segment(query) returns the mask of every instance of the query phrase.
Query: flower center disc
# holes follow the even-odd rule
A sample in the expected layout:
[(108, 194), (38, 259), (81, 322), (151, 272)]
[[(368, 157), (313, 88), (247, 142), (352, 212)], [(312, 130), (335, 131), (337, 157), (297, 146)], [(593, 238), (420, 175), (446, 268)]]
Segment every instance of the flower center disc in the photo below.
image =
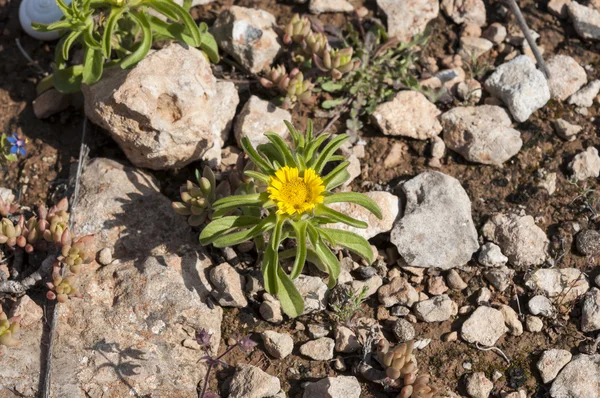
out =
[(298, 177), (294, 179), (283, 184), (282, 188), (280, 192), (281, 197), (282, 201), (286, 202), (298, 210), (299, 206), (304, 204), (308, 201), (309, 197), (309, 188), (305, 182), (300, 178)]
[(322, 193), (325, 189), (321, 177), (312, 169), (306, 169), (302, 177), (299, 176), (299, 169), (285, 166), (276, 171), (274, 175), (270, 177), (268, 189), (269, 198), (277, 204), (278, 208), (278, 214), (287, 214), (291, 215), (304, 213), (315, 208), (316, 204), (322, 203), (323, 199)]

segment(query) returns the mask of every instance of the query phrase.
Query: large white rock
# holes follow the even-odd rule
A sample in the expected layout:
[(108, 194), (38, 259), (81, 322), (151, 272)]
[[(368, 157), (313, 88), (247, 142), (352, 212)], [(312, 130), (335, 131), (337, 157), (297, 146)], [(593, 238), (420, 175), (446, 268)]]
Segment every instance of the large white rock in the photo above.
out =
[(449, 318), (457, 313), (457, 306), (447, 294), (443, 294), (426, 300), (424, 300), (414, 304), (413, 310), (419, 320), (430, 323), (433, 322), (442, 322), (448, 320)]
[(471, 343), (478, 343), (485, 346), (493, 346), (499, 338), (509, 331), (505, 325), (504, 318), (501, 312), (493, 308), (484, 306), (479, 306), (463, 324), (461, 328), (461, 335), (464, 340)]
[(442, 0), (440, 5), (445, 14), (453, 20), (456, 24), (467, 23), (474, 24), (478, 26), (482, 26), (486, 24), (486, 9), (483, 0)]
[(273, 29), (276, 24), (276, 18), (267, 11), (237, 6), (232, 6), (219, 15), (211, 30), (220, 48), (231, 55), (244, 67), (252, 73), (258, 73), (269, 68), (281, 50), (278, 35)]
[(504, 214), (500, 213), (493, 216), (484, 226), (482, 232), (485, 237), (499, 245), (502, 250), (502, 253), (508, 257), (510, 263), (519, 267), (526, 267), (542, 264), (546, 259), (548, 255), (547, 250), (549, 241), (544, 231), (535, 224), (533, 217), (529, 216), (522, 216), (514, 214)]
[(548, 383), (556, 378), (561, 369), (571, 360), (572, 356), (569, 351), (560, 349), (550, 349), (543, 352), (536, 364), (544, 383)]
[(446, 146), (470, 161), (485, 164), (500, 165), (518, 153), (522, 146), (522, 142), (520, 132), (512, 128), (510, 117), (503, 108), (492, 105), (485, 105), (474, 107), (456, 107), (440, 116), (444, 131), (443, 135)]
[(236, 118), (234, 126), (234, 135), (239, 146), (241, 147), (241, 140), (246, 136), (254, 147), (269, 142), (264, 133), (269, 132), (274, 132), (285, 140), (289, 135), (289, 131), (285, 125), (284, 120), (291, 122), (292, 118), (290, 112), (276, 106), (270, 102), (253, 95), (244, 105), (242, 109)]
[(550, 394), (552, 398), (600, 398), (600, 354), (590, 355), (581, 354), (576, 356), (563, 368), (554, 381), (550, 390)]
[(562, 269), (552, 268), (540, 269), (534, 272), (526, 281), (526, 286), (533, 290), (539, 291), (548, 297), (559, 301), (560, 303), (565, 304), (575, 300), (579, 297), (586, 293), (589, 288), (589, 284), (585, 275), (575, 268), (564, 268)]
[(493, 389), (494, 385), (485, 375), (485, 373), (481, 372), (477, 372), (467, 376), (465, 385), (467, 393), (470, 398), (488, 398), (490, 393)]
[(378, 105), (372, 115), (376, 124), (385, 135), (398, 136), (403, 136), (416, 139), (423, 140), (435, 137), (441, 132), (442, 127), (437, 118), (441, 113), (434, 104), (429, 101), (422, 93), (414, 91), (401, 91), (390, 101)]
[(588, 147), (585, 151), (578, 153), (569, 164), (569, 168), (572, 172), (572, 177), (578, 181), (582, 181), (591, 178), (597, 178), (600, 174), (600, 158), (598, 151), (595, 147)]
[(600, 290), (594, 287), (588, 291), (584, 297), (582, 306), (581, 329), (584, 332), (592, 332), (600, 329)]
[(577, 32), (582, 38), (596, 40), (600, 39), (600, 11), (593, 8), (584, 6), (576, 1), (571, 1), (568, 7), (568, 12), (574, 27)]
[(574, 105), (581, 107), (591, 107), (594, 100), (600, 91), (600, 80), (597, 79), (590, 82), (575, 93), (568, 99), (568, 103)]
[(360, 398), (361, 394), (361, 386), (355, 376), (339, 376), (337, 377), (328, 377), (317, 382), (312, 382), (307, 385), (303, 395), (304, 398)]
[(228, 398), (269, 398), (278, 394), (281, 389), (281, 382), (277, 377), (273, 376), (254, 366), (242, 363), (236, 367), (236, 371), (231, 381)]
[(556, 55), (547, 61), (547, 65), (550, 75), (549, 86), (552, 98), (563, 101), (576, 92), (587, 82), (587, 75), (584, 68), (572, 57), (565, 55)]
[(83, 85), (82, 90), (85, 100), (85, 112), (92, 122), (106, 129), (134, 165), (157, 170), (182, 167), (197, 160), (205, 160), (215, 164), (220, 163), (222, 143), (228, 138), (231, 125), (239, 99), (234, 83), (217, 81), (208, 62), (202, 52), (194, 48), (177, 44), (171, 44), (164, 48), (150, 53), (132, 69), (124, 70), (118, 67), (106, 69), (101, 82), (92, 86)]
[(439, 172), (429, 171), (420, 174), (402, 185), (402, 189), (406, 196), (407, 201), (403, 216), (395, 224), (391, 234), (391, 242), (397, 247), (399, 252), (409, 266), (424, 268), (435, 267), (443, 269), (448, 269), (464, 265), (470, 260), (472, 255), (479, 247), (476, 230), (472, 220), (470, 199), (460, 184), (458, 180)]
[(400, 210), (400, 202), (398, 197), (390, 193), (382, 191), (370, 191), (365, 194), (377, 203), (382, 213), (382, 218), (381, 220), (364, 208), (356, 204), (350, 203), (336, 203), (329, 206), (330, 208), (351, 216), (355, 219), (366, 222), (369, 226), (365, 229), (358, 228), (339, 223), (334, 224), (330, 227), (353, 232), (366, 239), (370, 239), (381, 233), (385, 233), (391, 230)]
[(317, 14), (333, 12), (341, 12), (350, 13), (354, 11), (354, 7), (348, 1), (344, 0), (310, 0), (309, 11), (314, 14)]
[(398, 37), (403, 42), (409, 42), (416, 35), (424, 32), (428, 22), (437, 17), (439, 13), (439, 0), (377, 0), (377, 5), (383, 12), (387, 19), (387, 30), (389, 35)]
[(550, 90), (544, 74), (538, 70), (532, 60), (525, 54), (499, 66), (490, 77), (486, 80), (485, 85), (486, 89), (494, 96), (502, 100), (508, 107), (515, 120), (519, 122), (523, 122), (527, 120), (531, 114), (545, 105), (550, 98)]

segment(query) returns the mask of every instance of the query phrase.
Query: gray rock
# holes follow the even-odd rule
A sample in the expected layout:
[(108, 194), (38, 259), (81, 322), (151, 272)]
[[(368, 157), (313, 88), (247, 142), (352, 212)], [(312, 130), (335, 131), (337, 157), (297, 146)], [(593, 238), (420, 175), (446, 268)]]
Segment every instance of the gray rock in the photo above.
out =
[(549, 350), (545, 350), (536, 364), (544, 383), (548, 383), (556, 378), (561, 369), (571, 360), (572, 356), (570, 352), (562, 349), (551, 349)]
[(593, 80), (578, 91), (569, 98), (568, 101), (569, 104), (574, 105), (581, 107), (592, 107), (594, 99), (598, 94), (600, 90), (600, 80)]
[(306, 388), (303, 397), (306, 398), (360, 398), (361, 394), (361, 386), (355, 376), (338, 376), (336, 377), (328, 377), (317, 382), (309, 383)]
[(508, 330), (505, 324), (504, 318), (501, 312), (493, 308), (483, 306), (479, 306), (463, 324), (461, 328), (461, 337), (466, 341), (470, 343), (478, 343), (485, 346), (493, 346), (499, 338), (505, 334)]
[(454, 290), (458, 290), (459, 291), (464, 289), (467, 288), (467, 284), (456, 270), (452, 269), (447, 273), (446, 278), (449, 287)]
[(460, 39), (460, 47), (458, 53), (464, 59), (469, 60), (476, 59), (482, 55), (486, 53), (492, 49), (494, 45), (491, 41), (484, 38), (476, 37), (470, 37), (462, 36)]
[(253, 95), (246, 103), (236, 118), (234, 126), (234, 135), (239, 146), (241, 147), (241, 140), (246, 136), (254, 147), (269, 142), (264, 133), (269, 132), (273, 132), (285, 139), (289, 136), (289, 132), (286, 126), (283, 122), (285, 120), (291, 122), (292, 118), (290, 112), (281, 108), (277, 107), (270, 102)]
[(600, 289), (593, 287), (588, 291), (584, 297), (582, 306), (581, 327), (582, 332), (592, 332), (600, 329)]
[(266, 398), (274, 396), (281, 390), (281, 381), (276, 377), (270, 375), (259, 368), (251, 365), (243, 364), (238, 364), (234, 375), (231, 381), (228, 398)]
[(586, 255), (595, 255), (600, 253), (600, 233), (595, 230), (588, 229), (581, 231), (575, 236), (575, 240), (577, 249), (581, 254)]
[(477, 232), (473, 223), (471, 213), (471, 202), (458, 180), (439, 172), (429, 171), (420, 174), (402, 185), (407, 201), (403, 217), (396, 223), (391, 233), (391, 242), (397, 247), (400, 254), (409, 266), (426, 268), (433, 267), (448, 269), (463, 265), (469, 261), (472, 255), (478, 248)]
[(328, 13), (333, 12), (353, 13), (354, 7), (348, 1), (344, 0), (310, 0), (309, 11), (314, 14)]
[(504, 256), (499, 246), (493, 243), (489, 242), (481, 246), (480, 251), (478, 258), (478, 262), (483, 265), (487, 267), (501, 267), (505, 265), (508, 261), (508, 257)]
[(540, 315), (547, 318), (556, 318), (557, 312), (551, 301), (546, 297), (542, 295), (538, 295), (531, 298), (528, 302), (528, 307), (530, 312), (535, 316)]
[(20, 316), (20, 324), (21, 328), (29, 328), (33, 326), (37, 326), (38, 322), (44, 317), (44, 312), (40, 306), (27, 295), (25, 295), (18, 298), (14, 303), (8, 314), (8, 318)]
[(576, 139), (576, 135), (582, 130), (582, 126), (574, 125), (562, 119), (557, 119), (553, 125), (555, 131), (559, 137), (568, 141), (573, 141)]
[(486, 10), (484, 2), (481, 0), (441, 0), (441, 8), (447, 16), (453, 20), (456, 24), (468, 23), (483, 27), (486, 23)]
[(98, 253), (97, 260), (99, 264), (104, 265), (109, 265), (113, 260), (112, 256), (112, 252), (110, 248), (102, 248)]
[(385, 135), (396, 136), (402, 136), (422, 140), (426, 140), (438, 135), (443, 130), (437, 118), (441, 113), (434, 104), (429, 101), (422, 93), (415, 91), (408, 90), (398, 92), (392, 100), (378, 105), (372, 115), (373, 119), (378, 127)]
[(270, 330), (268, 330), (261, 333), (261, 335), (265, 346), (266, 351), (276, 359), (282, 359), (286, 357), (292, 353), (294, 345), (293, 338), (289, 334), (285, 333), (280, 333)]
[(220, 48), (231, 55), (244, 67), (252, 73), (258, 73), (269, 68), (281, 50), (278, 35), (273, 29), (276, 24), (276, 18), (267, 11), (236, 6), (232, 6), (220, 13), (211, 30)]
[(411, 0), (407, 1), (385, 0), (377, 0), (378, 7), (386, 15), (387, 23), (387, 31), (390, 36), (396, 36), (401, 42), (409, 42), (416, 35), (424, 32), (428, 22), (437, 17), (439, 12), (439, 4), (438, 0)]
[(550, 0), (548, 3), (548, 11), (555, 16), (561, 19), (566, 19), (568, 16), (568, 5), (573, 0)]
[(520, 132), (512, 128), (509, 115), (503, 108), (492, 105), (483, 105), (475, 107), (456, 107), (443, 114), (441, 119), (444, 130), (444, 141), (448, 147), (470, 161), (485, 164), (501, 165), (520, 151), (522, 144)]
[(331, 331), (331, 326), (327, 324), (316, 324), (312, 323), (307, 326), (309, 336), (314, 339), (325, 337), (329, 335)]
[(585, 151), (578, 153), (569, 164), (569, 168), (572, 172), (572, 177), (579, 182), (590, 178), (597, 178), (600, 174), (600, 157), (598, 154), (598, 150), (594, 147), (588, 147)]
[(477, 304), (480, 305), (488, 303), (489, 304), (492, 298), (492, 295), (491, 290), (486, 287), (482, 287), (479, 291), (477, 298)]
[(430, 276), (427, 281), (427, 290), (429, 294), (433, 295), (437, 295), (444, 294), (448, 289), (448, 287), (444, 281), (444, 278), (441, 276)]
[(483, 227), (483, 236), (499, 245), (502, 251), (508, 258), (511, 264), (520, 267), (528, 267), (542, 264), (546, 259), (548, 255), (547, 250), (549, 241), (543, 230), (536, 226), (533, 217), (529, 216), (521, 216), (514, 214), (504, 214), (500, 213), (493, 216)]
[(74, 95), (60, 92), (54, 88), (52, 88), (40, 94), (32, 103), (34, 113), (37, 119), (45, 119), (49, 117), (65, 110), (74, 102)]
[(477, 372), (467, 376), (466, 381), (466, 390), (469, 397), (474, 398), (488, 398), (490, 393), (494, 386), (492, 382), (487, 378), (483, 372)]
[(305, 309), (303, 314), (321, 311), (326, 308), (327, 300), (327, 285), (318, 277), (304, 275), (300, 275), (297, 279), (294, 280), (294, 284), (302, 296), (304, 300)]
[(357, 292), (359, 293), (363, 291), (363, 288), (366, 288), (365, 295), (364, 293), (365, 298), (369, 297), (377, 293), (379, 288), (383, 285), (383, 279), (379, 275), (375, 275), (363, 281), (353, 280), (350, 284), (351, 288), (353, 292)]
[(584, 68), (572, 57), (565, 55), (555, 55), (547, 61), (547, 66), (551, 77), (548, 83), (552, 98), (563, 101), (576, 92), (587, 82), (587, 75)]
[(279, 301), (274, 297), (267, 293), (265, 293), (263, 297), (263, 301), (259, 307), (259, 311), (264, 320), (268, 322), (277, 324), (283, 321), (283, 315), (281, 305)]
[(573, 25), (578, 34), (585, 39), (600, 40), (600, 11), (596, 10), (593, 8), (584, 6), (575, 1), (571, 1), (568, 7), (568, 12), (570, 17), (573, 22)]
[(586, 293), (589, 288), (589, 284), (586, 277), (577, 268), (567, 268), (559, 269), (554, 268), (550, 269), (540, 269), (534, 272), (526, 282), (526, 286), (534, 290), (538, 290), (551, 299), (559, 299), (562, 304), (565, 304), (575, 300), (582, 295)]
[(523, 122), (527, 120), (531, 114), (545, 105), (550, 98), (550, 91), (547, 82), (543, 73), (537, 69), (532, 60), (525, 54), (499, 66), (489, 78), (485, 82), (486, 89), (494, 96), (502, 100), (508, 107), (515, 120), (519, 122)]
[(409, 322), (404, 319), (400, 318), (401, 319), (396, 320), (393, 327), (392, 331), (398, 342), (406, 342), (414, 339), (415, 335), (415, 330), (413, 325)]
[(550, 390), (550, 394), (552, 398), (600, 398), (600, 354), (592, 355), (587, 355), (581, 354), (576, 356), (563, 368), (554, 381)]
[(540, 332), (543, 328), (543, 322), (541, 318), (534, 316), (528, 316), (530, 315), (526, 316), (526, 329), (530, 332), (534, 333), (536, 332)]
[(236, 271), (232, 266), (227, 263), (223, 263), (218, 266), (211, 269), (210, 272), (210, 279), (215, 288), (213, 295), (220, 305), (226, 307), (231, 307), (242, 308), (247, 306), (248, 302), (244, 294), (243, 287), (245, 284), (245, 278)]
[(498, 291), (502, 292), (506, 290), (511, 284), (515, 271), (505, 266), (494, 268), (484, 270), (483, 273), (484, 277), (489, 281), (491, 285), (495, 287)]
[(358, 351), (361, 347), (356, 335), (352, 330), (344, 326), (338, 326), (335, 331), (335, 351), (343, 353), (350, 353)]
[(523, 332), (523, 326), (518, 317), (518, 314), (510, 306), (504, 305), (498, 305), (498, 310), (503, 314), (505, 324), (508, 328), (510, 334), (514, 336), (520, 336)]
[(407, 280), (397, 275), (396, 277), (392, 278), (388, 284), (381, 286), (378, 290), (378, 296), (379, 302), (387, 308), (398, 304), (408, 306), (410, 306), (416, 302), (419, 298), (418, 292), (409, 284)]
[(209, 64), (202, 52), (192, 47), (172, 44), (149, 54), (133, 68), (125, 70), (118, 67), (105, 70), (101, 84), (83, 85), (82, 90), (85, 100), (85, 112), (92, 122), (106, 129), (134, 165), (157, 170), (182, 167), (197, 160), (205, 160), (215, 165), (220, 162), (223, 142), (227, 140), (239, 97), (233, 83), (216, 81)]
[(428, 323), (435, 322), (444, 322), (457, 313), (457, 306), (448, 295), (440, 295), (414, 304), (413, 310), (418, 319)]
[(340, 223), (333, 224), (331, 227), (353, 232), (368, 240), (379, 234), (387, 232), (391, 230), (400, 210), (400, 203), (398, 197), (390, 193), (382, 191), (371, 191), (365, 194), (376, 202), (381, 210), (383, 216), (381, 220), (364, 208), (356, 204), (346, 202), (344, 203), (336, 203), (329, 206), (330, 208), (352, 216), (353, 218), (367, 223), (368, 227), (364, 229), (353, 227)]
[(301, 354), (311, 359), (315, 360), (319, 360), (323, 361), (332, 359), (335, 345), (335, 341), (332, 339), (327, 337), (323, 337), (318, 339), (309, 341), (300, 346), (299, 350)]
[(488, 26), (482, 34), (483, 37), (491, 41), (495, 44), (499, 45), (504, 42), (507, 35), (507, 30), (505, 26), (498, 22), (494, 22)]

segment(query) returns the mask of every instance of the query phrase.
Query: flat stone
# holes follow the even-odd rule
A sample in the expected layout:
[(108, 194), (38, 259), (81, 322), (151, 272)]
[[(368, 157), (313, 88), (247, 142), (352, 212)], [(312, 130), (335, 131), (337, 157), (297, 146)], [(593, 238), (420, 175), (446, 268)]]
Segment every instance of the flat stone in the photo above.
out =
[(435, 322), (444, 322), (457, 313), (457, 306), (448, 295), (440, 295), (414, 304), (413, 310), (418, 319), (428, 323)]
[(504, 318), (505, 324), (508, 328), (510, 334), (514, 336), (520, 336), (523, 332), (523, 326), (519, 319), (518, 315), (515, 310), (511, 307), (506, 305), (499, 305), (498, 309), (502, 314)]
[(301, 354), (311, 359), (315, 360), (324, 361), (332, 359), (335, 345), (335, 341), (332, 339), (327, 337), (323, 337), (318, 339), (309, 341), (300, 346), (299, 350)]
[(557, 17), (561, 19), (566, 19), (568, 16), (568, 6), (572, 0), (550, 0), (548, 3), (548, 9), (550, 13)]
[(411, 323), (404, 319), (400, 318), (395, 321), (392, 331), (396, 339), (400, 343), (410, 341), (415, 338), (415, 331), (414, 327)]
[(569, 164), (569, 168), (572, 172), (572, 177), (578, 181), (582, 181), (591, 178), (597, 178), (600, 174), (600, 157), (598, 154), (598, 150), (594, 147), (588, 147), (585, 151), (578, 153)]
[(560, 372), (554, 381), (550, 390), (550, 394), (552, 398), (600, 398), (600, 354), (592, 355), (587, 355), (581, 354), (574, 357)]
[(434, 268), (449, 269), (466, 264), (470, 260), (472, 255), (479, 247), (476, 230), (472, 220), (470, 200), (459, 181), (443, 173), (432, 171), (428, 171), (420, 174), (402, 185), (407, 201), (403, 217), (396, 223), (391, 233), (391, 242), (397, 247), (400, 254), (409, 266), (424, 268)]
[(584, 332), (592, 332), (600, 329), (600, 289), (593, 287), (586, 294), (583, 299), (582, 309), (581, 324), (581, 330)]
[(354, 11), (354, 7), (348, 1), (344, 0), (310, 0), (309, 11), (314, 14), (328, 13), (332, 12), (351, 13)]
[(562, 119), (557, 119), (553, 125), (555, 131), (559, 137), (568, 141), (573, 141), (576, 139), (576, 135), (582, 130), (582, 126), (574, 125)]
[(542, 264), (546, 259), (548, 255), (547, 250), (549, 241), (544, 231), (535, 224), (533, 217), (529, 216), (522, 216), (514, 214), (505, 214), (501, 213), (493, 216), (483, 227), (483, 233), (486, 238), (496, 243), (500, 246), (502, 251), (508, 258), (510, 263), (518, 267), (528, 267)]
[(493, 286), (500, 292), (504, 292), (511, 284), (515, 271), (505, 266), (500, 266), (502, 267), (491, 268), (484, 270), (483, 273), (484, 276), (488, 281)]
[(404, 1), (388, 0), (377, 0), (377, 7), (385, 14), (387, 21), (387, 31), (390, 36), (396, 36), (401, 41), (407, 43), (416, 35), (424, 32), (429, 21), (435, 19), (439, 13), (439, 4), (438, 0), (408, 0)]
[(219, 47), (231, 55), (244, 67), (252, 73), (258, 73), (268, 69), (281, 50), (280, 40), (272, 27), (277, 26), (275, 17), (267, 11), (237, 6), (234, 5), (220, 13), (211, 30)]
[(600, 232), (592, 229), (588, 229), (579, 232), (575, 237), (575, 241), (578, 252), (584, 255), (595, 255), (600, 253)]
[(289, 135), (289, 131), (283, 121), (292, 121), (292, 117), (289, 111), (280, 108), (268, 101), (263, 100), (258, 97), (253, 95), (246, 103), (236, 118), (234, 126), (234, 135), (240, 148), (242, 138), (247, 137), (255, 149), (258, 145), (270, 142), (264, 134), (267, 132), (274, 132), (285, 140)]
[(487, 27), (482, 33), (483, 37), (498, 45), (504, 42), (506, 38), (507, 34), (507, 30), (505, 26), (498, 22), (494, 22)]
[(563, 101), (576, 92), (587, 82), (587, 75), (584, 68), (572, 57), (565, 55), (555, 55), (547, 61), (547, 66), (551, 76), (548, 82), (552, 98)]
[(448, 287), (444, 281), (444, 278), (441, 276), (432, 276), (428, 278), (427, 283), (427, 290), (429, 294), (434, 295), (439, 295), (445, 293), (448, 289)]
[(549, 350), (545, 350), (536, 364), (536, 366), (539, 371), (544, 383), (548, 383), (556, 378), (561, 369), (571, 360), (572, 356), (569, 351), (560, 349), (551, 349)]
[(502, 100), (508, 107), (515, 120), (519, 122), (523, 122), (527, 120), (531, 114), (545, 105), (550, 98), (550, 90), (544, 74), (537, 69), (533, 61), (527, 55), (522, 55), (497, 67), (491, 76), (486, 80), (485, 85), (486, 89), (494, 96)]
[(477, 308), (463, 324), (461, 328), (461, 337), (466, 341), (470, 343), (478, 343), (484, 346), (493, 346), (499, 338), (505, 334), (508, 330), (505, 324), (504, 318), (501, 312), (493, 308), (481, 306)]
[(493, 243), (489, 242), (481, 246), (479, 255), (478, 256), (478, 262), (483, 265), (487, 267), (501, 267), (505, 265), (508, 261), (508, 257), (504, 256), (499, 246)]
[(456, 24), (469, 23), (479, 26), (484, 26), (486, 23), (486, 10), (484, 2), (481, 0), (442, 0), (440, 5), (445, 14), (453, 20)]
[(526, 329), (530, 332), (534, 333), (539, 332), (543, 329), (543, 322), (541, 318), (535, 316), (531, 316), (529, 315), (527, 316), (526, 317)]
[(476, 37), (470, 37), (462, 36), (460, 39), (460, 47), (458, 53), (464, 59), (476, 59), (488, 52), (493, 48), (494, 44), (490, 41), (484, 38)]
[(119, 145), (133, 165), (157, 170), (179, 168), (198, 160), (204, 160), (214, 165), (220, 162), (222, 145), (228, 138), (232, 122), (239, 99), (234, 83), (217, 81), (213, 74), (209, 63), (202, 52), (192, 47), (172, 43), (166, 47), (150, 53), (133, 68), (125, 70), (119, 67), (109, 68), (104, 71), (102, 83), (89, 86), (83, 84), (82, 89), (85, 100), (85, 112), (92, 122), (104, 128)]
[(361, 398), (361, 386), (355, 376), (338, 376), (336, 377), (330, 377), (314, 382), (308, 384), (305, 389), (303, 396), (305, 398)]
[(332, 224), (330, 228), (335, 228), (353, 232), (368, 240), (382, 233), (389, 232), (400, 211), (400, 201), (398, 197), (390, 193), (382, 191), (370, 191), (365, 194), (377, 203), (382, 212), (382, 218), (381, 220), (363, 207), (356, 204), (346, 202), (344, 203), (336, 203), (329, 206), (330, 208), (351, 216), (355, 219), (366, 222), (369, 226), (365, 229), (357, 228), (340, 223)]
[(268, 322), (277, 324), (283, 321), (283, 315), (282, 311), (281, 304), (276, 298), (267, 293), (265, 293), (263, 297), (263, 301), (259, 307), (259, 311), (263, 319)]
[(568, 12), (577, 33), (584, 39), (599, 40), (600, 38), (600, 11), (580, 4), (576, 1), (571, 1), (568, 6)]
[(293, 338), (289, 334), (285, 333), (280, 333), (271, 330), (267, 330), (261, 334), (265, 347), (266, 351), (276, 359), (282, 359), (286, 357), (292, 353), (294, 345)]
[(586, 277), (577, 268), (566, 268), (560, 269), (552, 268), (550, 269), (540, 269), (534, 272), (526, 282), (526, 286), (534, 290), (536, 289), (551, 299), (558, 300), (563, 304), (565, 304), (575, 300), (587, 292), (589, 288), (589, 284)]
[(556, 318), (557, 312), (551, 301), (546, 297), (542, 295), (538, 295), (531, 298), (528, 302), (528, 307), (530, 312), (535, 316), (539, 315), (548, 318)]
[(593, 80), (578, 91), (570, 97), (569, 96), (568, 102), (569, 104), (587, 108), (592, 106), (594, 100), (600, 91), (600, 80)]
[(447, 273), (446, 278), (448, 285), (451, 289), (459, 291), (464, 290), (468, 286), (467, 284), (456, 270), (452, 269)]
[(343, 353), (352, 353), (357, 351), (361, 349), (361, 345), (358, 340), (356, 334), (350, 329), (344, 326), (337, 326), (335, 333), (335, 351)]
[(466, 390), (469, 397), (474, 398), (488, 398), (494, 386), (492, 382), (487, 378), (483, 372), (477, 372), (471, 374), (467, 376), (466, 381)]
[(441, 113), (434, 104), (429, 101), (421, 92), (407, 90), (401, 91), (390, 101), (378, 105), (372, 115), (374, 122), (385, 135), (396, 136), (402, 136), (422, 140), (428, 139), (438, 135), (442, 131), (442, 127), (437, 118)]
[(321, 278), (305, 275), (301, 275), (294, 280), (294, 284), (304, 299), (304, 314), (321, 311), (326, 309), (328, 288)]
[(407, 280), (397, 275), (396, 277), (392, 278), (388, 284), (381, 286), (378, 290), (378, 296), (379, 302), (387, 308), (399, 304), (401, 305), (410, 306), (417, 301), (419, 297), (417, 291), (409, 284)]
[(440, 117), (444, 131), (444, 141), (448, 148), (458, 153), (466, 159), (470, 161), (484, 164), (501, 165), (519, 152), (523, 145), (520, 132), (512, 128), (510, 116), (503, 108), (491, 105), (484, 105), (475, 107), (456, 107), (445, 113)]
[(218, 266), (211, 269), (210, 272), (210, 279), (215, 288), (213, 294), (220, 306), (242, 308), (247, 306), (248, 302), (244, 294), (243, 287), (245, 284), (245, 278), (236, 271), (232, 266), (227, 263), (223, 263)]
[(251, 365), (243, 364), (238, 364), (234, 375), (231, 381), (228, 398), (269, 398), (278, 394), (281, 389), (281, 381), (276, 377), (270, 375), (259, 368)]

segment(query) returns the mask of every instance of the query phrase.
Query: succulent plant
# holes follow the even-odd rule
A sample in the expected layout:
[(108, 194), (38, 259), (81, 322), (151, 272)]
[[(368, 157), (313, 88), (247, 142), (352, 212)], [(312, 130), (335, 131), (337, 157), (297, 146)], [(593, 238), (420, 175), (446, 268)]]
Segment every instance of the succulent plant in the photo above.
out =
[(304, 38), (312, 32), (310, 20), (305, 16), (300, 16), (299, 14), (295, 14), (290, 21), (284, 29), (283, 41), (287, 46), (293, 42), (299, 44), (304, 40)]
[(288, 75), (284, 66), (279, 65), (270, 69), (265, 77), (260, 79), (261, 84), (267, 88), (276, 88), (285, 96), (283, 100), (283, 108), (290, 108), (294, 103), (299, 102), (306, 104), (312, 104), (316, 98), (312, 93), (312, 89), (314, 88), (314, 84), (308, 80), (305, 80), (303, 75), (298, 68), (294, 68)]
[(73, 274), (79, 273), (82, 264), (86, 264), (91, 262), (93, 258), (93, 249), (94, 237), (93, 235), (89, 235), (71, 240), (71, 236), (67, 229), (65, 234), (63, 234), (61, 253), (57, 258), (62, 264), (66, 265)]
[(300, 44), (303, 52), (311, 59), (315, 55), (319, 57), (324, 57), (326, 53), (331, 50), (329, 43), (324, 33), (318, 32), (313, 32), (311, 31), (304, 39)]
[(68, 200), (64, 197), (59, 203), (51, 208), (47, 213), (44, 207), (42, 206), (39, 211), (40, 217), (40, 223), (42, 224), (43, 236), (46, 241), (55, 243), (56, 244), (60, 244), (63, 239), (63, 235), (68, 229), (70, 214), (68, 211)]
[(17, 243), (17, 239), (21, 234), (22, 230), (17, 223), (15, 226), (12, 221), (7, 218), (3, 218), (0, 222), (0, 244), (5, 244), (10, 247), (14, 247)]
[(187, 220), (189, 225), (194, 227), (199, 226), (211, 219), (212, 213), (212, 204), (218, 199), (225, 196), (229, 188), (226, 182), (216, 185), (216, 179), (214, 174), (209, 167), (205, 167), (201, 177), (197, 170), (196, 175), (197, 184), (188, 180), (180, 189), (180, 195), (183, 202), (173, 202), (172, 207), (177, 214), (184, 216), (188, 216)]
[(397, 398), (430, 398), (434, 397), (438, 390), (434, 387), (429, 386), (429, 375), (418, 375), (418, 369), (416, 360), (412, 355), (414, 344), (412, 340), (398, 345), (391, 349), (388, 340), (383, 339), (378, 342), (377, 349), (377, 357), (379, 361), (385, 368), (388, 378), (397, 382), (401, 390)]
[(74, 286), (75, 275), (69, 275), (65, 277), (61, 276), (61, 265), (57, 263), (53, 265), (52, 282), (47, 282), (46, 285), (50, 289), (45, 296), (50, 300), (56, 300), (60, 303), (65, 303), (71, 298), (78, 297), (76, 298), (81, 298), (82, 296), (77, 287)]
[(11, 202), (14, 198), (14, 195), (10, 194), (4, 199), (0, 195), (0, 216), (4, 217), (17, 211), (19, 206)]
[(3, 346), (11, 347), (16, 345), (19, 341), (14, 337), (18, 334), (20, 327), (20, 317), (14, 317), (10, 319), (7, 316), (0, 307), (0, 346), (5, 345)]
[(318, 68), (326, 72), (330, 72), (334, 80), (340, 79), (343, 75), (356, 69), (360, 66), (360, 60), (353, 60), (353, 47), (348, 47), (343, 49), (331, 49), (327, 51), (321, 56), (317, 54), (313, 54), (313, 60)]

